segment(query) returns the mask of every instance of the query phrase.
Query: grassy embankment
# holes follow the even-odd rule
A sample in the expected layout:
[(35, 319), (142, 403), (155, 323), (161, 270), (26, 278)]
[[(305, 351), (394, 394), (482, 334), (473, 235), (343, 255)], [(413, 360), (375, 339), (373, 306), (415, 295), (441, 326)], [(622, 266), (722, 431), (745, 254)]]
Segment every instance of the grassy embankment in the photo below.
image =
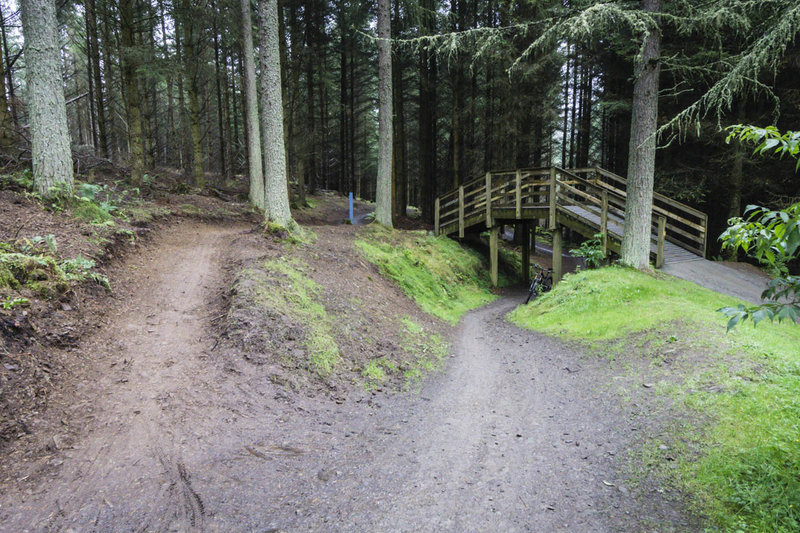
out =
[[(489, 272), (482, 256), (476, 252), (460, 245), (454, 240), (444, 237), (435, 237), (422, 231), (393, 231), (374, 225), (362, 231), (356, 245), (368, 260), (378, 266), (383, 275), (395, 281), (410, 298), (416, 302), (421, 309), (454, 325), (464, 313), (494, 300), (496, 296), (490, 292)], [(501, 285), (507, 282), (506, 278), (501, 278)]]
[[(555, 290), (528, 306), (519, 306), (508, 318), (519, 326), (585, 342), (618, 359), (642, 357), (651, 359), (653, 368), (661, 373), (654, 390), (669, 401), (678, 421), (673, 424), (669, 449), (652, 441), (639, 457), (686, 492), (695, 496), (696, 509), (725, 531), (800, 531), (800, 325), (760, 323), (755, 329), (749, 322), (726, 334), (726, 319), (715, 310), (740, 302), (681, 280), (615, 267), (569, 275)], [(662, 369), (664, 353), (687, 358)], [(676, 455), (677, 469), (668, 468), (667, 454)]]

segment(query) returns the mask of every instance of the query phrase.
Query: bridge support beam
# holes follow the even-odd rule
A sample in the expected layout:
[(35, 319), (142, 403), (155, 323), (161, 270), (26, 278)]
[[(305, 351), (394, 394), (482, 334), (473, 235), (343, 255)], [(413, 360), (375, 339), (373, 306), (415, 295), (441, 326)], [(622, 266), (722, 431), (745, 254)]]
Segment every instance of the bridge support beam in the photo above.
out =
[(530, 251), (531, 237), (530, 224), (526, 223), (519, 223), (515, 229), (515, 235), (518, 230), (522, 236), (521, 242), (522, 241), (521, 253), (522, 257), (522, 272), (521, 272), (523, 280), (525, 286), (529, 286), (530, 282)]
[(556, 223), (553, 229), (552, 263), (553, 271), (553, 283), (554, 285), (560, 282), (563, 274), (562, 255), (562, 228), (561, 224)]
[(490, 272), (491, 282), (494, 287), (498, 287), (498, 269), (499, 265), (498, 263), (499, 259), (498, 255), (500, 226), (495, 225), (490, 230)]

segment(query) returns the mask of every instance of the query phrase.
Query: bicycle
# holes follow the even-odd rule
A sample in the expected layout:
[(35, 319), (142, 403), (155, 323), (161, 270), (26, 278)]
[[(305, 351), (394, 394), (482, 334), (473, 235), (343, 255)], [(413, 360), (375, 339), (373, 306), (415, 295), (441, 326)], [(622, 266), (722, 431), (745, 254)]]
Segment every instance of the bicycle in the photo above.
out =
[(551, 291), (553, 283), (552, 272), (552, 268), (544, 269), (538, 265), (534, 265), (538, 272), (530, 286), (528, 295), (524, 304), (528, 304), (531, 299), (535, 299), (540, 293)]

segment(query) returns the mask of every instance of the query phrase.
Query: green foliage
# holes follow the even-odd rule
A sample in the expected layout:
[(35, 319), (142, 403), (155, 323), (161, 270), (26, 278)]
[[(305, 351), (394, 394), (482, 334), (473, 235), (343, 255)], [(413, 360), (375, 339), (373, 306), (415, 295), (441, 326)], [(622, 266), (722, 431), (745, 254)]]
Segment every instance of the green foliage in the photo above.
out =
[(579, 248), (570, 250), (570, 254), (576, 257), (580, 257), (585, 259), (586, 263), (589, 268), (598, 268), (605, 262), (606, 256), (604, 252), (602, 243), (603, 235), (600, 233), (594, 235), (592, 239), (588, 239), (581, 244)]
[(78, 201), (73, 209), (73, 216), (79, 220), (93, 224), (100, 224), (109, 222), (113, 220), (113, 216), (107, 211), (97, 204), (90, 200), (86, 199), (82, 199)]
[(378, 266), (382, 274), (397, 282), (404, 292), (418, 304), (421, 309), (453, 324), (467, 311), (492, 301), (495, 297), (490, 291), (490, 282), (487, 270), (480, 255), (475, 252), (462, 247), (454, 241), (445, 237), (436, 237), (420, 232), (393, 231), (377, 226), (371, 226), (361, 232), (355, 244), (368, 260)]
[(0, 189), (10, 188), (13, 189), (19, 189), (26, 192), (32, 192), (34, 185), (32, 171), (29, 169), (25, 169), (24, 171), (17, 173), (5, 175), (0, 175)]
[(68, 291), (71, 283), (90, 280), (110, 290), (110, 283), (106, 277), (93, 271), (95, 265), (94, 261), (84, 258), (80, 254), (77, 258), (61, 261), (55, 257), (55, 248), (44, 249), (40, 246), (30, 246), (35, 237), (29, 241), (24, 241), (19, 245), (12, 245), (0, 242), (0, 289), (20, 290), (28, 289), (47, 299), (55, 297)]
[[(765, 319), (796, 322), (800, 319), (800, 277), (789, 275), (786, 264), (800, 255), (800, 202), (781, 210), (774, 210), (752, 205), (745, 210), (745, 217), (736, 217), (729, 220), (729, 226), (720, 237), (724, 249), (741, 249), (770, 268), (777, 277), (771, 281), (761, 297), (767, 302), (756, 306), (739, 305), (721, 308), (720, 312), (729, 317), (728, 331), (749, 318), (756, 324)], [(788, 154), (796, 159), (800, 153), (800, 132), (788, 132), (782, 135), (775, 127), (760, 128), (752, 126), (735, 125), (731, 127), (728, 141), (735, 138), (758, 145), (754, 148), (756, 153)], [(796, 167), (800, 170), (800, 158)]]
[(800, 170), (800, 131), (788, 131), (782, 134), (775, 126), (760, 127), (739, 124), (728, 127), (729, 134), (725, 143), (730, 143), (733, 139), (757, 145), (752, 153), (762, 155), (770, 153), (782, 157), (788, 155), (797, 159), (796, 170)]
[(25, 306), (29, 304), (29, 300), (26, 298), (7, 298), (1, 304), (2, 308), (6, 310), (10, 310), (18, 306)]
[[(687, 353), (700, 361), (694, 368), (677, 362), (664, 371), (664, 379), (655, 390), (669, 392), (677, 413), (694, 413), (708, 425), (687, 424), (668, 453), (676, 459), (677, 469), (665, 468), (662, 474), (671, 476), (681, 489), (694, 495), (704, 513), (723, 531), (796, 531), (800, 522), (800, 436), (798, 422), (800, 404), (800, 328), (783, 324), (744, 325), (727, 334), (713, 309), (734, 304), (736, 300), (684, 281), (617, 267), (608, 267), (567, 276), (561, 284), (529, 306), (519, 306), (508, 318), (523, 327), (589, 342), (612, 341), (629, 357), (649, 355), (648, 343), (633, 351), (629, 344), (642, 337), (652, 339), (654, 359), (669, 344), (674, 343), (673, 353)], [(662, 456), (657, 464), (667, 464)]]

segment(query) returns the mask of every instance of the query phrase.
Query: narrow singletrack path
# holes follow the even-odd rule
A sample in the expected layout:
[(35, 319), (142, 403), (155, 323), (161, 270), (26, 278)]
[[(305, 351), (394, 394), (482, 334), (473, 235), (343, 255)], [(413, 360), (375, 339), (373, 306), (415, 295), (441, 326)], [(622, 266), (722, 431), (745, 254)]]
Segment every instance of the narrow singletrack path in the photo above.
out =
[(132, 263), (128, 292), (108, 316), (108, 324), (80, 348), (94, 367), (73, 400), (75, 416), (86, 427), (79, 438), (56, 453), (39, 472), (0, 491), (0, 531), (507, 531), (690, 531), (678, 505), (657, 492), (641, 495), (624, 484), (619, 459), (635, 439), (641, 421), (624, 410), (606, 385), (614, 378), (608, 362), (552, 339), (516, 328), (503, 318), (524, 296), (507, 297), (466, 315), (457, 329), (453, 352), (444, 371), (428, 378), (418, 391), (391, 394), (356, 391), (338, 403), (324, 396), (286, 391), (256, 366), (216, 353), (213, 322), (224, 309), (221, 296), (227, 283), (226, 261), (254, 251), (241, 243), (246, 227), (185, 222), (162, 233), (143, 256)]

